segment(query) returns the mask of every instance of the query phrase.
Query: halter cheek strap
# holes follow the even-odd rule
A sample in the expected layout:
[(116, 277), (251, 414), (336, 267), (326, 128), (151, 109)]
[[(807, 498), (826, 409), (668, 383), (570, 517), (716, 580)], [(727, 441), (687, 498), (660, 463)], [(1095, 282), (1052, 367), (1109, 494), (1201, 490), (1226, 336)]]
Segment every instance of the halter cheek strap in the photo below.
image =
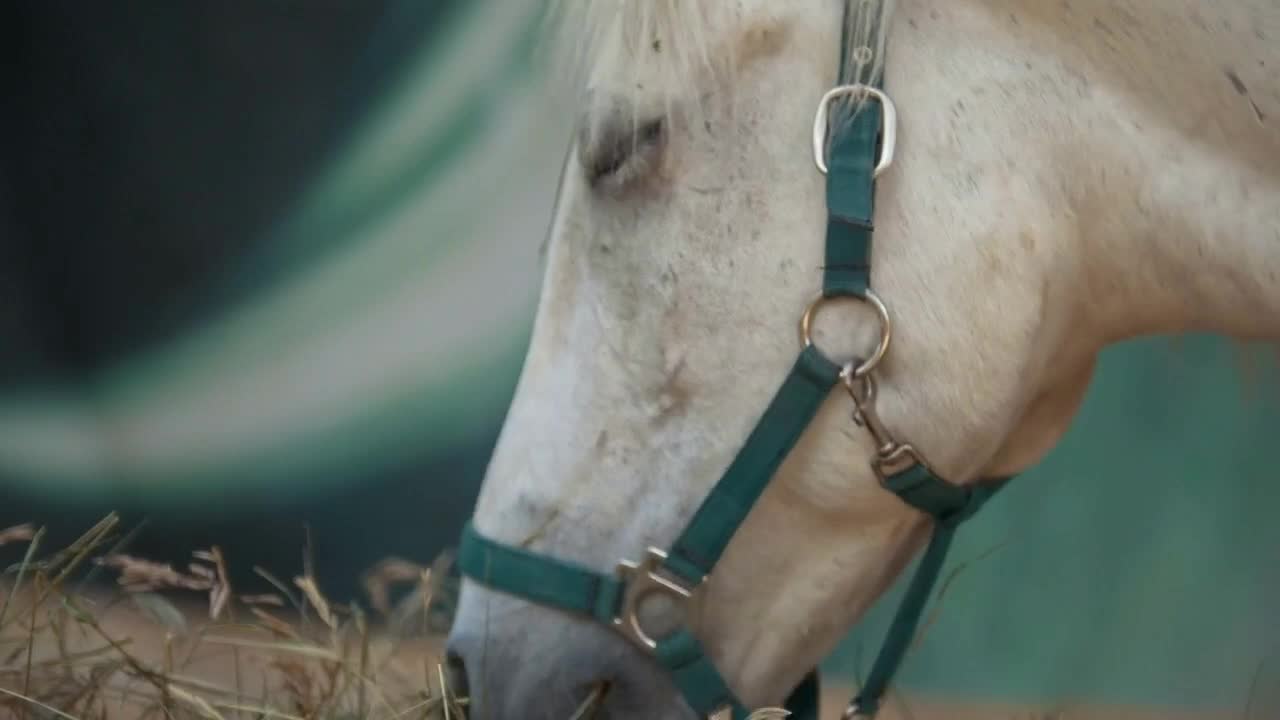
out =
[[(935, 474), (910, 445), (897, 443), (875, 414), (874, 369), (887, 350), (891, 334), (888, 311), (869, 287), (875, 177), (890, 165), (896, 139), (896, 112), (890, 99), (875, 85), (841, 84), (823, 97), (814, 125), (815, 162), (826, 173), (827, 227), (822, 293), (805, 312), (801, 322), (802, 350), (739, 452), (668, 551), (650, 548), (644, 561), (621, 563), (613, 575), (489, 539), (468, 524), (463, 532), (458, 558), (459, 569), (466, 576), (491, 588), (611, 626), (647, 653), (669, 673), (688, 705), (702, 718), (745, 720), (753, 713), (738, 700), (687, 626), (657, 638), (647, 633), (637, 610), (642, 599), (658, 592), (682, 605), (712, 573), (717, 561), (779, 467), (833, 389), (843, 383), (854, 403), (854, 420), (867, 428), (878, 446), (870, 465), (884, 487), (934, 520), (934, 531), (867, 679), (842, 717), (873, 717), (911, 643), (959, 524), (973, 515), (1008, 479), (997, 479), (978, 487), (953, 486)], [(810, 323), (820, 304), (839, 297), (861, 300), (876, 309), (881, 325), (881, 341), (873, 354), (859, 364), (837, 365), (809, 340)], [(812, 668), (786, 702), (786, 710), (797, 720), (817, 720), (819, 692), (817, 670)]]

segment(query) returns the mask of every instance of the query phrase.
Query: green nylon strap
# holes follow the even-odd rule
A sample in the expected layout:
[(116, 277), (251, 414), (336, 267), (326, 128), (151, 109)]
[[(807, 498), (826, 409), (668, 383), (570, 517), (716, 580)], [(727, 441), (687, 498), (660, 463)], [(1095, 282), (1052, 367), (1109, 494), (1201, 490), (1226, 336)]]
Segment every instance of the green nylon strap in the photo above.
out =
[(825, 295), (861, 295), (869, 288), (870, 256), (873, 230), (874, 192), (874, 170), (877, 154), (876, 150), (882, 113), (878, 102), (868, 101), (851, 120), (840, 109), (846, 106), (841, 102), (833, 103), (829, 122), (839, 125), (830, 142), (826, 190), (828, 211), (826, 250), (823, 275), (823, 291)]
[(706, 655), (697, 639), (687, 630), (682, 629), (659, 642), (655, 654), (656, 659), (667, 670), (686, 701), (700, 718), (704, 718), (726, 705), (731, 705), (733, 720), (739, 720), (748, 716), (750, 712), (734, 698), (726, 683)]
[(892, 621), (891, 625), (866, 681), (854, 701), (862, 715), (873, 717), (878, 712), (883, 696), (912, 643), (920, 620), (938, 577), (955, 534), (956, 526), (939, 524), (935, 529), (918, 567)]
[(918, 464), (886, 479), (885, 486), (899, 496), (903, 501), (932, 516), (936, 522), (929, 543), (894, 616), (887, 634), (866, 681), (854, 701), (863, 716), (874, 717), (879, 709), (885, 692), (915, 638), (920, 619), (936, 585), (959, 524), (973, 515), (1007, 483), (1008, 478), (997, 479), (979, 486), (965, 487), (952, 484), (938, 477), (922, 464)]
[[(707, 658), (700, 644), (691, 633), (681, 630), (658, 644), (657, 659), (672, 675), (685, 700), (700, 717), (704, 717), (727, 704), (731, 707), (731, 720), (746, 720), (751, 711), (734, 698), (723, 679)], [(807, 675), (786, 700), (784, 708), (789, 711), (791, 720), (817, 720), (820, 697), (820, 684), (816, 671)]]
[[(874, 100), (859, 104), (857, 97), (844, 96), (833, 100), (828, 112), (829, 142), (827, 153), (826, 199), (828, 215), (822, 288), (824, 295), (861, 295), (869, 288), (874, 206), (874, 169), (878, 158), (881, 108)], [(850, 57), (848, 32), (852, 25), (850, 13), (862, 11), (851, 6), (855, 3), (845, 2), (842, 26), (840, 63), (836, 81), (842, 86), (864, 80), (850, 75), (854, 67), (843, 59)], [(882, 77), (865, 79), (868, 84), (879, 85)]]
[(457, 567), (463, 574), (501, 591), (564, 610), (587, 615), (607, 624), (614, 622), (621, 601), (623, 586), (619, 579), (569, 562), (497, 542), (482, 536), (469, 521), (464, 527), (456, 561)]
[(993, 479), (976, 486), (962, 486), (953, 484), (937, 476), (925, 464), (916, 464), (897, 474), (886, 478), (885, 487), (896, 494), (906, 503), (928, 514), (941, 523), (956, 525), (974, 515), (990, 497), (994, 495), (1008, 482), (1008, 478)]
[(757, 424), (720, 480), (705, 499), (670, 550), (664, 567), (694, 584), (700, 583), (710, 571), (782, 462), (794, 445), (838, 380), (840, 368), (826, 358), (813, 346), (808, 346), (800, 353), (787, 376)]

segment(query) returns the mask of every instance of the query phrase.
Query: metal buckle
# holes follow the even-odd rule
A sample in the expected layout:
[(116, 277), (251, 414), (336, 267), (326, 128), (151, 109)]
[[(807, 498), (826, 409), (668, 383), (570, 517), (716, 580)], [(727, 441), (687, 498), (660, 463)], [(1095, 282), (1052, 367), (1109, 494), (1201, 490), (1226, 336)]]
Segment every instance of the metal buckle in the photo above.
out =
[(668, 555), (660, 549), (651, 547), (647, 550), (645, 558), (641, 562), (622, 561), (617, 567), (617, 571), (624, 584), (624, 588), (620, 613), (614, 620), (613, 625), (624, 637), (651, 651), (656, 649), (658, 640), (650, 636), (643, 628), (638, 613), (640, 604), (645, 598), (657, 593), (673, 598), (682, 607), (692, 595), (694, 587), (661, 571)]
[(824, 176), (829, 171), (826, 162), (826, 152), (829, 106), (832, 100), (841, 96), (858, 94), (871, 96), (882, 104), (881, 133), (881, 149), (873, 177), (877, 177), (891, 166), (896, 148), (896, 128), (897, 120), (896, 107), (890, 98), (880, 89), (864, 84), (859, 83), (834, 87), (825, 93), (818, 104), (813, 127), (813, 150), (815, 163)]
[(868, 289), (859, 295), (842, 295), (832, 296), (820, 295), (811, 302), (802, 315), (800, 322), (800, 339), (803, 347), (807, 348), (813, 344), (811, 333), (813, 320), (818, 309), (826, 302), (841, 298), (855, 299), (870, 305), (876, 312), (880, 327), (880, 341), (870, 357), (856, 366), (851, 362), (844, 365), (846, 374), (850, 375), (855, 379), (860, 379), (868, 375), (881, 361), (888, 351), (892, 335), (892, 324), (886, 305), (872, 290)]

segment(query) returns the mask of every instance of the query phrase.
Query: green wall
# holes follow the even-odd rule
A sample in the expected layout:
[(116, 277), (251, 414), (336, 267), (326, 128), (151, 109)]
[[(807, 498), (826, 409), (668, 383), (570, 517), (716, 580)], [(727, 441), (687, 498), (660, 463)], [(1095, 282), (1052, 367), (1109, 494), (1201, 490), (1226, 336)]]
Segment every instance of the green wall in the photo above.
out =
[[(1272, 354), (1260, 355), (1260, 373), (1242, 373), (1238, 349), (1216, 337), (1194, 337), (1177, 341), (1153, 337), (1108, 349), (1083, 407), (1066, 437), (1042, 464), (1020, 478), (962, 530), (951, 567), (973, 561), (953, 581), (938, 621), (905, 668), (902, 684), (935, 693), (1036, 700), (1083, 697), (1114, 702), (1193, 707), (1243, 707), (1256, 673), (1272, 701), (1271, 712), (1280, 712), (1280, 568), (1280, 479), (1274, 469), (1275, 431), (1280, 425), (1280, 393)], [(835, 672), (865, 669), (893, 606), (889, 597), (852, 636), (829, 666)]]

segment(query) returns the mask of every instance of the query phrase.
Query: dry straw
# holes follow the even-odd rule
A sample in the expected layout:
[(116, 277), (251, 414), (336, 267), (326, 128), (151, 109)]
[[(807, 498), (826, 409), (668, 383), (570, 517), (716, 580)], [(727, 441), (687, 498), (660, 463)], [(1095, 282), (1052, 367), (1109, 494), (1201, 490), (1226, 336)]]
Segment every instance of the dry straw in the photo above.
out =
[[(0, 581), (0, 717), (76, 720), (259, 720), (436, 719), (464, 720), (466, 700), (452, 693), (429, 631), (438, 600), (448, 596), (447, 557), (427, 568), (397, 558), (380, 563), (363, 578), (372, 611), (331, 602), (309, 569), (287, 584), (259, 567), (253, 570), (270, 589), (241, 594), (231, 584), (227, 558), (217, 546), (196, 552), (182, 569), (123, 553), (118, 516), (112, 513), (66, 548), (45, 555), (44, 530), (26, 525), (0, 530), (0, 546), (26, 546), (21, 561), (7, 569)], [(71, 586), (71, 578), (102, 572), (115, 573), (117, 592)], [(197, 598), (206, 610), (192, 613)]]

